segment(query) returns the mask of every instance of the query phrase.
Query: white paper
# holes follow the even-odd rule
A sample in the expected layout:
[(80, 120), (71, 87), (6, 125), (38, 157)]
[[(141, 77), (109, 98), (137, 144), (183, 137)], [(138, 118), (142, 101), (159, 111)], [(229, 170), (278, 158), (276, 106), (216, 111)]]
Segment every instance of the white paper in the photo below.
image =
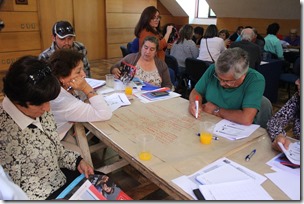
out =
[(254, 124), (248, 126), (239, 124), (223, 119), (215, 125), (215, 127), (213, 133), (219, 136), (224, 137), (230, 140), (235, 140), (244, 138), (248, 137), (256, 130), (261, 126)]
[(295, 164), (292, 164), (287, 158), (284, 153), (281, 153), (279, 154), (267, 162), (266, 164), (272, 167), (273, 170), (277, 171), (282, 170), (287, 172), (292, 173), (296, 175), (300, 175), (300, 166)]
[(85, 79), (90, 86), (94, 89), (105, 85), (106, 83), (106, 81), (104, 80), (100, 80), (89, 78), (85, 78)]
[(262, 186), (256, 183), (252, 180), (241, 180), (243, 181), (238, 181), (218, 184), (202, 185), (198, 186), (201, 192), (206, 200), (273, 200), (273, 199), (265, 190)]
[(289, 160), (290, 161), (294, 164), (300, 165), (300, 155), (301, 151), (300, 153), (301, 148), (300, 145), (300, 141), (296, 141), (298, 142), (290, 143), (288, 149), (289, 150), (285, 149), (284, 145), (280, 142), (278, 142), (278, 144), (281, 148), (284, 153)]
[(104, 98), (107, 103), (110, 107), (112, 111), (112, 112), (119, 108), (119, 107), (129, 105), (131, 104), (127, 97), (124, 93), (115, 93), (108, 96), (105, 96)]
[[(231, 165), (251, 177), (254, 182), (258, 184), (262, 184), (267, 178), (243, 166), (228, 159), (224, 157), (220, 159), (219, 159), (203, 168), (189, 176), (183, 176), (173, 179), (172, 182), (179, 186), (181, 188), (187, 193), (191, 196), (193, 197), (193, 199), (197, 200), (196, 196), (194, 195), (193, 190), (199, 188), (200, 183), (196, 179), (199, 175), (212, 171), (222, 166), (223, 165), (227, 165), (227, 164)], [(220, 174), (222, 175), (218, 175), (221, 179), (225, 180), (226, 179), (226, 175), (224, 174)]]
[(285, 193), (290, 199), (295, 200), (300, 200), (300, 186), (301, 186), (300, 182), (301, 180), (300, 175), (297, 175), (280, 170), (278, 172), (265, 174), (269, 179)]

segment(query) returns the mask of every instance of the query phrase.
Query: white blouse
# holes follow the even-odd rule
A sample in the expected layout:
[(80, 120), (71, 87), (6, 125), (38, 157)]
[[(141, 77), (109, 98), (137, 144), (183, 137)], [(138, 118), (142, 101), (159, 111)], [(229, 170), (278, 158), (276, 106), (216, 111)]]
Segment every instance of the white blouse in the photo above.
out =
[(91, 103), (86, 103), (79, 99), (74, 96), (63, 88), (61, 87), (60, 93), (58, 97), (50, 102), (51, 106), (51, 112), (53, 113), (57, 126), (57, 130), (59, 135), (59, 139), (62, 140), (67, 132), (72, 127), (74, 122), (87, 122), (102, 121), (109, 120), (112, 116), (112, 112), (110, 108), (105, 101), (102, 95), (96, 95), (90, 98), (89, 101)]
[[(213, 62), (210, 56), (211, 53), (211, 55), (215, 62), (223, 51), (226, 50), (225, 44), (223, 39), (218, 37), (215, 37), (211, 38), (207, 38), (208, 50), (206, 44), (206, 39), (204, 38), (201, 40), (200, 49), (199, 55), (197, 59), (205, 61)], [(208, 51), (209, 48), (209, 52)], [(210, 52), (210, 54), (208, 53)]]

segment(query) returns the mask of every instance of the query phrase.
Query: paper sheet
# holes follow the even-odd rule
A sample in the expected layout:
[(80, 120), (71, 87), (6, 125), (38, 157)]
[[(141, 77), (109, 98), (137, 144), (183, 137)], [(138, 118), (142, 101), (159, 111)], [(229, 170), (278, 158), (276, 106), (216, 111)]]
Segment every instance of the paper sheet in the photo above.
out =
[(230, 140), (235, 140), (244, 138), (248, 137), (256, 130), (261, 126), (254, 124), (247, 126), (239, 124), (223, 119), (215, 125), (215, 127), (213, 133), (219, 136), (224, 137)]
[(112, 112), (119, 108), (119, 107), (129, 105), (131, 104), (127, 97), (124, 93), (115, 93), (108, 96), (105, 96), (104, 98), (107, 103), (110, 107), (112, 111)]
[(300, 165), (300, 161), (301, 157), (300, 156), (301, 152), (300, 145), (300, 141), (296, 141), (298, 142), (290, 143), (290, 144), (287, 151), (287, 149), (285, 149), (285, 148), (281, 142), (278, 142), (278, 144), (281, 148), (286, 156), (289, 160), (290, 161), (294, 164)]

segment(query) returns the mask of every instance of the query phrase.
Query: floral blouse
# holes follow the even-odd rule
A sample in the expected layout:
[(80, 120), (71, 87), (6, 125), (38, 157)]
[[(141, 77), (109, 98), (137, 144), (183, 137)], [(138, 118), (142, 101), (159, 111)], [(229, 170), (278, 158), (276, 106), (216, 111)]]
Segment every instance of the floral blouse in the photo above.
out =
[(272, 141), (281, 133), (285, 135), (286, 133), (284, 129), (288, 124), (289, 122), (293, 121), (293, 130), (294, 138), (299, 139), (300, 139), (301, 129), (300, 116), (300, 112), (299, 108), (300, 104), (300, 98), (297, 91), (292, 97), (279, 111), (274, 114), (267, 124), (267, 130), (272, 140)]
[(144, 71), (139, 65), (136, 65), (137, 70), (136, 71), (135, 77), (139, 78), (148, 83), (156, 86), (161, 87), (162, 81), (162, 80), (159, 74), (157, 69), (153, 71), (149, 72), (148, 71)]
[(8, 172), (14, 183), (20, 186), (26, 193), (30, 199), (37, 200), (46, 199), (51, 194), (66, 183), (66, 177), (59, 168), (66, 168), (72, 170), (76, 170), (76, 163), (77, 159), (80, 155), (73, 151), (64, 149), (63, 145), (59, 141), (53, 116), (50, 112), (46, 112), (39, 118), (44, 131), (41, 130), (34, 125), (30, 125), (23, 130), (20, 129), (20, 128), (7, 112), (0, 105), (0, 162), (6, 172)]

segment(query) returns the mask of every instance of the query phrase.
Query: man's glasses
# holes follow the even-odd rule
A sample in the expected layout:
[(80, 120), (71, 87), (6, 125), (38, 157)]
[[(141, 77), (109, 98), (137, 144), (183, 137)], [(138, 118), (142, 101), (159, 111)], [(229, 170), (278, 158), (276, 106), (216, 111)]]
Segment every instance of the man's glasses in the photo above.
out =
[(51, 74), (51, 70), (49, 66), (48, 66), (44, 67), (45, 68), (39, 70), (35, 73), (31, 75), (29, 75), (29, 78), (31, 82), (35, 85), (39, 82), (41, 81), (47, 76)]
[(231, 80), (224, 80), (220, 78), (215, 74), (217, 73), (214, 73), (213, 76), (220, 82), (224, 83), (229, 86), (232, 87), (236, 84), (234, 83), (239, 79)]
[(160, 16), (155, 16), (151, 19), (153, 20), (157, 20), (157, 21), (161, 20), (162, 17)]
[(58, 29), (56, 24), (55, 33), (60, 36), (65, 36), (63, 35), (74, 33), (74, 31), (73, 27), (69, 26), (65, 27), (58, 27)]

